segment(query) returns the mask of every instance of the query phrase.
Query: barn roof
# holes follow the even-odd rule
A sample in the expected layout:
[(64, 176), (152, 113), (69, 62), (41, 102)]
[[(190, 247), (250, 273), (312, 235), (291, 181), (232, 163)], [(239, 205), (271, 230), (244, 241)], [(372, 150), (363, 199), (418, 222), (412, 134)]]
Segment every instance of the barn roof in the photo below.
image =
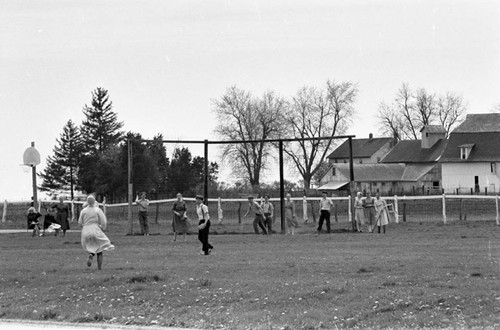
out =
[(500, 113), (486, 113), (484, 114), (468, 114), (464, 122), (455, 129), (452, 133), (476, 133), (480, 132), (484, 133), (489, 132), (500, 132)]
[(422, 127), (420, 131), (421, 132), (425, 129), (427, 129), (427, 132), (430, 133), (447, 133), (445, 128), (441, 125), (427, 125), (423, 127)]
[[(468, 162), (485, 162), (500, 161), (500, 132), (487, 132), (465, 133), (456, 133), (454, 130), (450, 135), (447, 145), (441, 157), (440, 162), (446, 163), (453, 162), (459, 162), (463, 163)], [(466, 160), (461, 159), (460, 148), (462, 147), (472, 147), (469, 156)]]
[[(370, 157), (388, 143), (392, 143), (393, 138), (385, 138), (374, 138), (352, 139), (353, 155), (354, 158), (368, 158)], [(326, 158), (330, 159), (349, 158), (349, 142), (347, 139)]]
[(430, 148), (426, 149), (421, 147), (421, 140), (405, 140), (401, 141), (382, 159), (381, 163), (423, 163), (436, 162), (441, 155), (446, 145), (447, 141), (446, 139), (440, 139)]
[[(405, 168), (405, 164), (385, 164), (377, 163), (375, 164), (354, 164), (354, 177), (355, 181), (369, 182), (388, 181), (400, 181), (403, 175)], [(349, 164), (340, 163), (338, 164), (333, 164), (331, 165), (340, 171), (342, 175), (348, 178), (350, 177), (350, 173)]]

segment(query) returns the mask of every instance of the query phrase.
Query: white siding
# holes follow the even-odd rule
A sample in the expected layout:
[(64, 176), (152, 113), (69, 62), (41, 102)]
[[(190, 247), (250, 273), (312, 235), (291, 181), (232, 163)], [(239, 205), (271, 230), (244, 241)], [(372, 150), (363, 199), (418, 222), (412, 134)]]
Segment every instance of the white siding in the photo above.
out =
[(500, 163), (495, 163), (494, 167), (497, 169), (492, 174), (490, 162), (483, 162), (481, 163), (442, 163), (442, 186), (446, 193), (454, 193), (457, 188), (462, 192), (467, 192), (475, 188), (475, 176), (478, 176), (479, 182), (479, 188), (481, 192), (484, 192), (487, 187), (489, 193), (498, 192), (500, 187), (500, 178), (499, 174), (500, 170)]

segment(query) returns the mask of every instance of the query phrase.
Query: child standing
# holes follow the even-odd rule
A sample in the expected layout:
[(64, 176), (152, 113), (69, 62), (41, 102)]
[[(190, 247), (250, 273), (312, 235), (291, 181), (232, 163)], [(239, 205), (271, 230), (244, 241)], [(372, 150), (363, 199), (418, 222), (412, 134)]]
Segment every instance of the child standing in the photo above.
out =
[(196, 202), (197, 206), (196, 210), (198, 217), (199, 221), (198, 230), (199, 230), (198, 237), (202, 245), (202, 252), (199, 254), (205, 255), (209, 255), (213, 247), (208, 241), (210, 224), (210, 220), (208, 208), (207, 206), (203, 204), (204, 197), (200, 195), (196, 195)]
[(148, 215), (148, 211), (149, 201), (146, 197), (146, 193), (142, 192), (140, 195), (140, 199), (138, 195), (135, 202), (139, 207), (139, 222), (141, 230), (142, 235), (147, 236), (149, 236)]
[(255, 214), (255, 217), (253, 222), (253, 226), (255, 234), (259, 234), (258, 226), (259, 227), (261, 228), (264, 235), (268, 235), (266, 229), (264, 225), (263, 211), (261, 207), (258, 203), (254, 201), (254, 197), (249, 195), (248, 200), (248, 209), (243, 218), (247, 218), (246, 217), (252, 210)]

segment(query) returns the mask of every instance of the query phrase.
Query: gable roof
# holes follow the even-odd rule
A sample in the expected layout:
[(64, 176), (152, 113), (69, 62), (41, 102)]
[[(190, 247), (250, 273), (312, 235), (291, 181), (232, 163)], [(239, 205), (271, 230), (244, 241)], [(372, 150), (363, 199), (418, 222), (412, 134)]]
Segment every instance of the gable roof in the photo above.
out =
[[(355, 164), (353, 168), (354, 170), (354, 177), (355, 181), (369, 182), (386, 181), (400, 181), (403, 175), (405, 168), (405, 164), (385, 164), (377, 163), (375, 164)], [(339, 163), (337, 164), (332, 164), (332, 167), (334, 167), (345, 177), (350, 178), (350, 171), (349, 164)]]
[(427, 129), (427, 132), (430, 133), (446, 133), (446, 129), (441, 125), (426, 125), (421, 128), (420, 131), (421, 132), (425, 129)]
[(419, 180), (436, 166), (436, 164), (408, 164), (405, 168), (405, 170), (402, 176), (401, 181), (417, 181)]
[[(462, 163), (471, 162), (483, 162), (500, 161), (500, 132), (493, 132), (457, 133), (456, 130), (451, 133), (446, 147), (439, 161), (444, 163), (451, 162), (458, 162)], [(460, 159), (460, 147), (466, 146), (469, 145), (473, 145), (468, 158), (465, 160)]]
[(423, 163), (436, 162), (441, 155), (447, 143), (447, 139), (440, 139), (431, 148), (425, 149), (421, 147), (421, 140), (405, 140), (401, 141), (382, 159), (381, 163)]
[(468, 114), (464, 122), (457, 127), (452, 133), (466, 133), (489, 132), (500, 132), (500, 113), (486, 113), (484, 114)]
[[(374, 153), (381, 149), (384, 145), (393, 141), (393, 138), (365, 138), (363, 139), (352, 139), (353, 154), (353, 158), (367, 158), (371, 157)], [(349, 158), (349, 142), (347, 139), (326, 158), (330, 159)]]

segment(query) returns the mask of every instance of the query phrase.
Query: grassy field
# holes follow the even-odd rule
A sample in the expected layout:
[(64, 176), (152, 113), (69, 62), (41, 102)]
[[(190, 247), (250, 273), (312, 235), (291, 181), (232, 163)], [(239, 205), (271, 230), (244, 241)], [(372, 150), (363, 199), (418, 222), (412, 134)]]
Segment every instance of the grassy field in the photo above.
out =
[[(26, 319), (190, 327), (209, 329), (320, 329), (353, 328), (487, 328), (496, 329), (500, 327), (500, 228), (494, 225), (494, 221), (446, 224), (390, 224), (386, 235), (345, 233), (348, 223), (334, 225), (337, 233), (314, 236), (313, 225), (303, 225), (298, 235), (211, 235), (211, 242), (215, 247), (213, 255), (199, 256), (200, 245), (195, 235), (189, 235), (186, 242), (173, 242), (168, 223), (152, 224), (151, 232), (161, 234), (148, 236), (126, 236), (127, 227), (116, 223), (109, 226), (108, 234), (117, 250), (105, 254), (104, 269), (100, 271), (85, 266), (86, 254), (81, 250), (79, 233), (69, 233), (65, 238), (52, 236), (31, 238), (28, 233), (0, 235), (0, 257), (2, 270), (0, 274), (0, 317)], [(217, 233), (235, 231), (223, 225), (216, 225), (213, 230)]]

